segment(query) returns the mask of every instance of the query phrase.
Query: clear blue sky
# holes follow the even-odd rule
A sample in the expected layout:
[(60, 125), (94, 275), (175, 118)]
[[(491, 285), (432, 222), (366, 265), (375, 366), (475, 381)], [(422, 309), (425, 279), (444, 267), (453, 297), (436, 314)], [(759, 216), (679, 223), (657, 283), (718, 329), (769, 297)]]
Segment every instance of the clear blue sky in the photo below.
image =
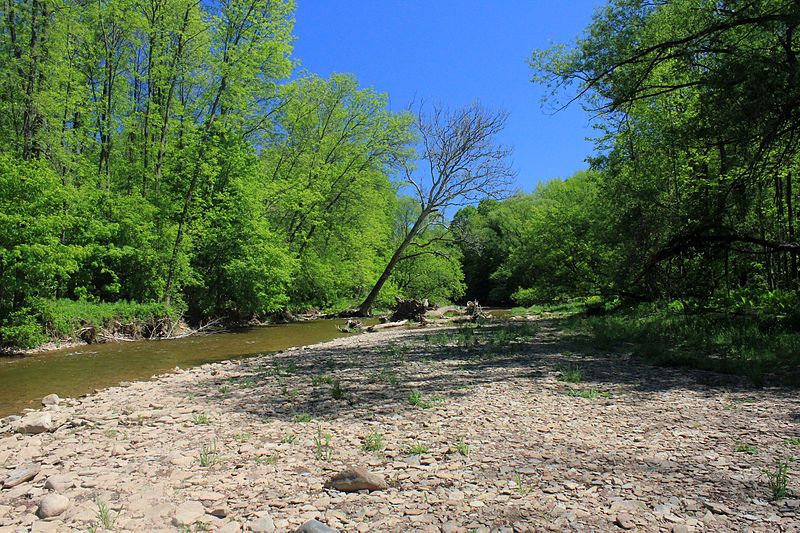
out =
[(586, 166), (585, 159), (592, 151), (592, 143), (584, 140), (593, 135), (588, 116), (577, 105), (552, 116), (540, 103), (545, 90), (530, 82), (531, 71), (526, 62), (533, 50), (573, 39), (586, 27), (600, 0), (298, 0), (295, 33), (297, 37), (294, 54), (301, 68), (325, 77), (335, 72), (355, 74), (361, 84), (389, 94), (392, 109), (402, 109), (415, 99), (458, 107), (479, 98), (487, 106), (504, 108), (511, 113), (502, 141), (513, 147), (520, 188), (529, 192), (538, 181), (556, 177), (565, 177)]

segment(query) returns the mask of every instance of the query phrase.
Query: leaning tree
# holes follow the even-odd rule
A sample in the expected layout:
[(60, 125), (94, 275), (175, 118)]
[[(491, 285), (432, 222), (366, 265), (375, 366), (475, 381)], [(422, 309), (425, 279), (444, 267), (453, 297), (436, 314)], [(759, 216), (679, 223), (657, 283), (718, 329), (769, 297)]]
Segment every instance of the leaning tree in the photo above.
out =
[(502, 197), (509, 191), (515, 176), (510, 159), (511, 149), (500, 144), (496, 138), (505, 125), (508, 115), (505, 111), (491, 111), (476, 102), (468, 106), (454, 110), (448, 110), (436, 105), (428, 114), (422, 105), (417, 114), (417, 125), (421, 146), (420, 160), (425, 172), (419, 172), (404, 164), (407, 183), (419, 204), (419, 213), (404, 235), (378, 280), (358, 310), (359, 316), (368, 316), (380, 291), (400, 261), (435, 251), (424, 249), (433, 243), (415, 241), (432, 224), (439, 223), (448, 209), (476, 202), (485, 197)]

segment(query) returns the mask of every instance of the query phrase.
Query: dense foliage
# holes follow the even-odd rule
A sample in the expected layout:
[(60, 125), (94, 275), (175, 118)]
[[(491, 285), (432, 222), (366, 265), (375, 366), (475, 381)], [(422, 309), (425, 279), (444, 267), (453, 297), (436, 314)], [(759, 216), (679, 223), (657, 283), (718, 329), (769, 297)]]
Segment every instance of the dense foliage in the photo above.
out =
[[(324, 80), (309, 74), (292, 75), (293, 4), (292, 0), (227, 0), (205, 3), (182, 0), (107, 0), (93, 3), (44, 0), (11, 0), (0, 5), (0, 214), (0, 343), (29, 345), (39, 341), (50, 311), (76, 308), (53, 300), (139, 304), (146, 316), (156, 301), (197, 321), (210, 316), (249, 318), (287, 308), (347, 306), (364, 298), (397, 244), (398, 184), (391, 179), (399, 163), (414, 160), (415, 127), (408, 114), (388, 111), (386, 96), (358, 86), (354, 78), (340, 74)], [(422, 257), (389, 282), (384, 295), (422, 291), (415, 277), (431, 272), (446, 278), (450, 288), (435, 293), (442, 299), (456, 297), (462, 291), (456, 262), (434, 263)]]

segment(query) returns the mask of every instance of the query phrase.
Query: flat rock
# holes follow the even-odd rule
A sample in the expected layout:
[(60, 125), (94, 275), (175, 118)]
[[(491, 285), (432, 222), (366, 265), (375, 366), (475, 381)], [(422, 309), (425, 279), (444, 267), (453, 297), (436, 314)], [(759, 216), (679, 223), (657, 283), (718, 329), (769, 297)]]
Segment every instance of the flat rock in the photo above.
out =
[(58, 474), (48, 477), (45, 483), (45, 488), (57, 492), (62, 492), (71, 488), (75, 485), (72, 475)]
[(37, 515), (41, 518), (51, 518), (59, 515), (65, 512), (69, 506), (69, 499), (65, 496), (58, 494), (48, 494), (41, 499), (37, 511)]
[(276, 531), (276, 527), (273, 520), (270, 515), (266, 514), (254, 520), (247, 523), (247, 528), (251, 531), (255, 533), (272, 533)]
[(38, 474), (41, 468), (39, 464), (31, 463), (19, 467), (13, 470), (3, 482), (2, 487), (6, 489), (14, 487), (32, 479)]
[(626, 530), (630, 530), (636, 527), (636, 524), (631, 515), (627, 513), (619, 513), (616, 517), (615, 523), (621, 528)]
[(205, 508), (201, 502), (197, 501), (188, 501), (178, 506), (173, 517), (172, 522), (176, 527), (187, 526), (193, 524), (203, 518), (206, 513)]
[(309, 520), (301, 525), (296, 531), (296, 533), (337, 533), (339, 531), (317, 520)]
[(384, 479), (379, 475), (372, 473), (361, 467), (349, 467), (342, 471), (336, 474), (326, 481), (325, 487), (345, 492), (354, 492), (362, 490), (375, 491), (380, 490), (384, 490), (388, 487)]
[(53, 431), (55, 428), (53, 421), (52, 416), (49, 412), (34, 412), (26, 415), (16, 424), (16, 432), (24, 434), (38, 434)]

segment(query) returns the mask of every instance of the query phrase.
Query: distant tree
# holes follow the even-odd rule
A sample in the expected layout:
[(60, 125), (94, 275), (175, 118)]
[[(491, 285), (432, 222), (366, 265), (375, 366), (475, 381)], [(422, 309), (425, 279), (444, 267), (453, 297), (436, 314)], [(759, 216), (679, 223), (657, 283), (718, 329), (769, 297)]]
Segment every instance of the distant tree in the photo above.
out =
[(404, 165), (408, 185), (412, 188), (420, 209), (418, 214), (389, 260), (383, 272), (358, 310), (359, 315), (368, 316), (381, 290), (400, 261), (427, 254), (436, 255), (435, 244), (445, 237), (439, 236), (428, 239), (424, 242), (417, 242), (417, 237), (426, 234), (432, 225), (441, 223), (443, 213), (448, 209), (474, 203), (486, 197), (502, 197), (508, 192), (515, 176), (509, 157), (512, 150), (499, 144), (496, 138), (505, 125), (508, 114), (503, 111), (490, 111), (477, 102), (453, 111), (436, 106), (427, 115), (421, 105), (417, 118), (417, 127), (422, 149), (421, 160), (427, 162), (426, 177), (419, 178), (408, 165)]

